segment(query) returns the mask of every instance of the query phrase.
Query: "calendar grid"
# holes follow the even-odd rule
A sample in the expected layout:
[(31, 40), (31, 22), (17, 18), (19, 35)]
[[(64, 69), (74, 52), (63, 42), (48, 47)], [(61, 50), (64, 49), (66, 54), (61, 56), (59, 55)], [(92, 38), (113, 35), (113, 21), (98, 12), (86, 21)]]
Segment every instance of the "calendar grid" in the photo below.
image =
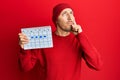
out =
[(29, 40), (29, 43), (28, 43), (24, 45), (24, 49), (27, 49), (25, 50), (30, 49), (45, 48), (49, 48), (53, 47), (52, 34), (51, 26), (42, 26), (40, 27), (27, 28), (23, 28), (22, 27), (21, 32), (25, 34)]

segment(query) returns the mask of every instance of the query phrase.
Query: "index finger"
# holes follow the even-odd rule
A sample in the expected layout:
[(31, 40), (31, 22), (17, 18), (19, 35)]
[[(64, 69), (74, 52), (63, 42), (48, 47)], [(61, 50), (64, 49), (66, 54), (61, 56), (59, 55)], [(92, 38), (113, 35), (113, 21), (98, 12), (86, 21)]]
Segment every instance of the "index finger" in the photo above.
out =
[(74, 19), (74, 24), (72, 25), (77, 25), (75, 20)]
[(23, 33), (20, 33), (17, 35), (22, 36), (27, 36)]

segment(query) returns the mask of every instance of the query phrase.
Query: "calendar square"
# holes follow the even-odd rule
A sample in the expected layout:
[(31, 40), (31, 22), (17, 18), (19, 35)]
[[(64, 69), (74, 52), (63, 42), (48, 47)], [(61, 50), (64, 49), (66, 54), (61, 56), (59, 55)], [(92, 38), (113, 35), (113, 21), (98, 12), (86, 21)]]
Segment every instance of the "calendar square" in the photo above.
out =
[(29, 43), (25, 44), (24, 47), (25, 50), (30, 49), (45, 48), (49, 48), (53, 47), (52, 33), (51, 26), (40, 26), (42, 27), (37, 27), (27, 28), (23, 28), (22, 27), (21, 32), (25, 34), (29, 40)]

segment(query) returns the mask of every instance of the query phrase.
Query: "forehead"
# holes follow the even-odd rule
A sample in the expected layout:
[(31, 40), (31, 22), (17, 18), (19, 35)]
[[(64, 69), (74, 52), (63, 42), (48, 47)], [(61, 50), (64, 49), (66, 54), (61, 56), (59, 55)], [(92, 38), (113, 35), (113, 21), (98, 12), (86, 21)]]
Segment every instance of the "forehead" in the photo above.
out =
[(72, 12), (74, 11), (70, 8), (66, 8), (62, 10), (61, 13), (66, 12)]

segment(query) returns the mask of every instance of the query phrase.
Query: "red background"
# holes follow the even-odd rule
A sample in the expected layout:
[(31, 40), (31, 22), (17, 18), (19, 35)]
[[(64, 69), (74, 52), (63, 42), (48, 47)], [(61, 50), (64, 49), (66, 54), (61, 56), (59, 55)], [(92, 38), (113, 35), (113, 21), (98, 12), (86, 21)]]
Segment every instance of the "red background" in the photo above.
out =
[[(120, 5), (120, 1), (118, 0), (1, 0), (0, 3), (0, 54), (0, 80), (32, 80), (32, 78), (34, 78), (33, 80), (37, 80), (38, 76), (34, 73), (35, 69), (29, 73), (24, 73), (19, 70), (19, 68), (17, 60), (17, 54), (19, 50), (18, 43), (18, 34), (21, 28), (24, 27), (28, 27), (45, 25), (49, 25), (53, 26), (52, 20), (51, 19), (52, 11), (52, 7), (58, 3), (62, 2), (66, 2), (70, 4), (74, 9), (77, 22), (81, 25), (84, 31), (87, 35), (89, 39), (99, 51), (103, 59), (104, 63), (103, 67), (101, 71), (95, 71), (90, 69), (86, 66), (84, 62), (83, 62), (81, 74), (81, 80), (120, 80), (119, 74), (120, 72), (120, 61), (119, 63), (120, 57), (119, 59), (120, 53), (120, 47), (119, 49), (120, 41), (120, 21), (120, 8), (119, 10)], [(54, 26), (53, 29), (54, 31)]]

